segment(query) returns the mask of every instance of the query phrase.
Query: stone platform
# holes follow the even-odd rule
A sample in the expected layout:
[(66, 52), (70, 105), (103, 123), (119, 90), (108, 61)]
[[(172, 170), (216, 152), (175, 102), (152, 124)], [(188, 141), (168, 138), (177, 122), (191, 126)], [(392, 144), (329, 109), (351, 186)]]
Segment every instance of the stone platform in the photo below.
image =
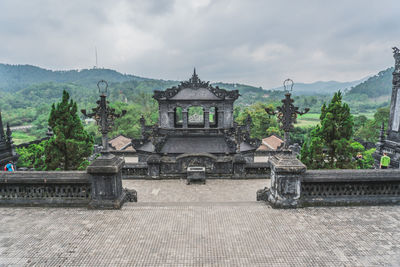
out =
[(184, 180), (169, 181), (123, 181), (126, 187), (134, 186), (138, 192), (139, 202), (126, 204), (121, 210), (89, 210), (82, 208), (0, 208), (0, 266), (365, 266), (398, 265), (400, 261), (400, 206), (310, 208), (286, 210), (275, 210), (263, 203), (254, 201), (256, 190), (264, 186), (265, 180), (219, 180), (207, 181), (207, 185), (195, 184), (186, 187)]

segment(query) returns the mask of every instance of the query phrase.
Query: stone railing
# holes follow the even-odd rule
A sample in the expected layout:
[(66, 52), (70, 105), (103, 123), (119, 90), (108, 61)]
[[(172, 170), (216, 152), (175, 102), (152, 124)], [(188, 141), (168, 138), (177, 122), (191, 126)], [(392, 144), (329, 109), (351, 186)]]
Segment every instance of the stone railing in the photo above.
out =
[(0, 172), (0, 205), (4, 205), (55, 206), (87, 206), (91, 199), (91, 185), (90, 176), (85, 172), (80, 172), (76, 171), (70, 172), (42, 172), (44, 171), (22, 172)]
[(122, 171), (122, 178), (125, 179), (150, 179), (150, 177), (148, 177), (148, 167), (147, 163), (135, 163), (131, 164), (127, 163), (123, 166)]
[(262, 189), (257, 192), (257, 200), (262, 200), (268, 202), (275, 208), (294, 208), (308, 206), (349, 205), (365, 205), (396, 204), (400, 203), (400, 169), (376, 170), (312, 170), (306, 171), (306, 167), (296, 158), (288, 154), (272, 156), (269, 162), (271, 167), (271, 187)]
[(400, 203), (400, 170), (396, 169), (388, 169), (386, 170), (311, 170), (306, 172), (303, 177), (301, 184), (300, 205), (303, 206), (329, 205), (334, 205), (391, 204)]
[(245, 173), (244, 178), (248, 179), (251, 178), (269, 179), (270, 177), (271, 171), (269, 163), (265, 162), (261, 162), (257, 163), (247, 163), (245, 166)]
[(0, 172), (0, 205), (15, 206), (85, 206), (92, 209), (119, 209), (126, 201), (137, 202), (137, 194), (135, 190), (122, 189), (122, 167), (124, 163), (123, 159), (109, 155), (97, 159), (88, 166), (86, 172), (72, 171), (52, 171), (48, 172), (38, 171), (30, 171)]

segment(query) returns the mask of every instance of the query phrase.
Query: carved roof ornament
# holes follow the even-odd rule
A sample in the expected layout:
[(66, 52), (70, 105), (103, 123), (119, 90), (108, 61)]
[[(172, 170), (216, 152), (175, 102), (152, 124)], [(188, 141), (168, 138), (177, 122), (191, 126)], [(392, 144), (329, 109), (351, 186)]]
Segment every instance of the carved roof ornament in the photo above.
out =
[(226, 91), (228, 90), (220, 89), (218, 86), (214, 87), (207, 81), (206, 83), (200, 79), (196, 73), (196, 69), (194, 67), (194, 71), (192, 77), (187, 81), (181, 82), (178, 86), (174, 86), (164, 91), (157, 91), (159, 90), (154, 91), (153, 99), (154, 98), (158, 100), (165, 98), (170, 99), (176, 95), (182, 90), (187, 88), (196, 90), (202, 88), (208, 89), (211, 92), (217, 97), (223, 100), (226, 98), (230, 98), (236, 100), (240, 96), (238, 90)]
[(393, 49), (393, 54), (395, 55), (393, 55), (395, 59), (395, 71), (393, 72), (398, 73), (400, 73), (400, 49), (396, 47), (391, 48)]

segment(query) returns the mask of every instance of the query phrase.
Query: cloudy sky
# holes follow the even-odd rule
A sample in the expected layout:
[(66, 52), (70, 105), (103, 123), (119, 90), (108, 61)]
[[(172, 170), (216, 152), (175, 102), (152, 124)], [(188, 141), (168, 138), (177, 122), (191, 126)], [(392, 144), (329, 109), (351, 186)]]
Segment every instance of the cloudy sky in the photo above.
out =
[(400, 0), (394, 0), (314, 0), (281, 0), (277, 1), (239, 0), (235, 1), (221, 0), (160, 0), (124, 1), (32, 0), (28, 1), (0, 0), (0, 62), (12, 64), (30, 64), (54, 70), (91, 68), (95, 63), (95, 47), (98, 47), (98, 67), (111, 68), (121, 72), (154, 78), (181, 80), (188, 79), (194, 66), (203, 80), (233, 82), (239, 82), (268, 88), (280, 86), (283, 80), (289, 77), (298, 82), (312, 82), (322, 80), (353, 81), (378, 72), (394, 64), (391, 47), (400, 45)]

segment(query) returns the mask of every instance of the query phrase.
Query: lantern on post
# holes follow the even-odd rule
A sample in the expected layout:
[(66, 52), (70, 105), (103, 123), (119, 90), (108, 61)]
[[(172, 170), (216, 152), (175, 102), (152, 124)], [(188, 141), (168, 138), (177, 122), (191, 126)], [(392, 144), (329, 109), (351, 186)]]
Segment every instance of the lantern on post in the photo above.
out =
[(305, 114), (309, 111), (309, 108), (305, 108), (304, 111), (298, 111), (299, 107), (293, 105), (294, 101), (291, 97), (291, 92), (293, 89), (294, 82), (290, 79), (286, 79), (283, 84), (285, 92), (285, 98), (281, 100), (282, 106), (278, 107), (275, 111), (267, 107), (265, 110), (269, 115), (276, 115), (281, 128), (284, 132), (284, 149), (288, 149), (290, 141), (290, 132), (294, 129), (294, 125), (297, 121), (297, 116)]
[(106, 99), (108, 91), (108, 83), (104, 80), (100, 80), (97, 84), (99, 91), (100, 95), (100, 99), (96, 102), (97, 106), (92, 109), (92, 113), (88, 114), (84, 108), (81, 112), (87, 117), (94, 118), (97, 124), (102, 135), (102, 144), (103, 148), (101, 152), (103, 156), (108, 157), (109, 155), (108, 134), (112, 129), (114, 125), (115, 119), (123, 116), (126, 114), (126, 110), (122, 110), (122, 113), (120, 114), (115, 113), (115, 109), (111, 108), (108, 101)]

